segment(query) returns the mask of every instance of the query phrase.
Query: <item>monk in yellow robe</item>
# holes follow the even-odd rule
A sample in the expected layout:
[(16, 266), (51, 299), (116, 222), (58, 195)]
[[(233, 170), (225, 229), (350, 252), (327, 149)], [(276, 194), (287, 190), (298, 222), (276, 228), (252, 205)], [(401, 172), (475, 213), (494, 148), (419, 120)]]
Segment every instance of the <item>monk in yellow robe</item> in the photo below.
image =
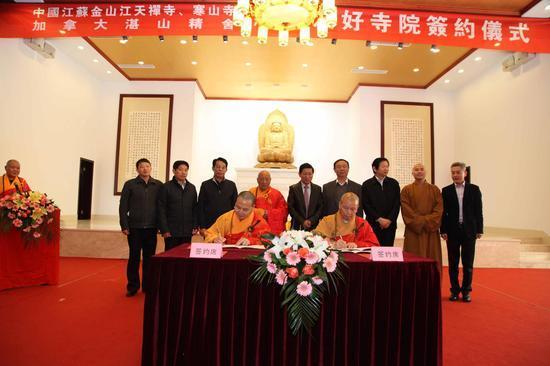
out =
[(270, 186), (271, 180), (270, 172), (264, 170), (264, 171), (259, 172), (257, 179), (258, 185), (257, 187), (250, 188), (250, 192), (255, 196), (255, 211), (266, 220), (272, 230), (273, 234), (278, 235), (285, 230), (288, 214), (288, 209), (286, 201), (280, 191)]
[(5, 169), (6, 173), (2, 177), (0, 184), (0, 197), (10, 195), (16, 192), (26, 192), (31, 190), (24, 178), (19, 177), (20, 169), (20, 163), (16, 160), (11, 159), (5, 164)]
[(336, 249), (363, 247), (380, 246), (377, 238), (372, 228), (367, 221), (360, 217), (356, 216), (357, 211), (359, 207), (359, 198), (354, 192), (347, 192), (340, 197), (339, 205), (339, 209), (337, 213), (324, 217), (313, 232), (329, 239), (331, 246)]
[(220, 216), (211, 227), (205, 231), (205, 241), (209, 243), (219, 243), (243, 245), (256, 245), (261, 244), (260, 236), (272, 231), (268, 224), (254, 209), (255, 197), (250, 191), (243, 191), (237, 197), (234, 209)]
[(436, 260), (441, 273), (442, 254), (441, 253), (441, 243), (439, 233), (443, 210), (443, 202), (440, 188), (425, 181), (425, 168), (423, 164), (416, 164), (411, 171), (415, 181), (404, 187), (401, 192), (401, 209), (405, 227), (404, 251), (410, 252), (420, 256), (430, 258)]

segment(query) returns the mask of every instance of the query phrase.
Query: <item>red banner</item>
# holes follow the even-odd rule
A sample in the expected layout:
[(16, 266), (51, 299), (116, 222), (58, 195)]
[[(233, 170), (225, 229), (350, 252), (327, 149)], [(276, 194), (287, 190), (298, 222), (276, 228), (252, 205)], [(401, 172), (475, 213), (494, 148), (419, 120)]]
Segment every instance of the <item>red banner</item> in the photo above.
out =
[[(0, 4), (0, 37), (34, 38), (43, 37), (116, 36), (187, 35), (240, 35), (240, 30), (232, 25), (233, 4), (183, 4), (179, 3), (145, 4), (128, 3), (106, 4), (74, 4)], [(329, 32), (329, 38), (393, 42), (416, 43), (543, 53), (550, 53), (550, 18), (497, 17), (480, 15), (373, 9), (365, 8), (338, 7), (338, 26)]]

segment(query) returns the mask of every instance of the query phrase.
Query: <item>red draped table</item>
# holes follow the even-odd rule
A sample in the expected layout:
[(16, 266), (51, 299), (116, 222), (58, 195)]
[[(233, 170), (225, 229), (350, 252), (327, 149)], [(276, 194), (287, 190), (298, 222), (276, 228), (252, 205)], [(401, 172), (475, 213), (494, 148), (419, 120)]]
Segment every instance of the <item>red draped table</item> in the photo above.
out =
[(59, 276), (59, 254), (60, 232), (60, 213), (57, 209), (54, 214), (54, 221), (52, 224), (52, 232), (53, 236), (51, 242), (45, 238), (26, 244), (22, 239), (21, 232), (13, 228), (8, 232), (0, 232), (0, 290), (18, 287), (47, 284), (52, 285), (58, 284)]
[(343, 269), (346, 283), (339, 286), (338, 293), (330, 293), (325, 296), (319, 321), (310, 335), (292, 336), (288, 327), (286, 313), (280, 306), (279, 285), (253, 285), (248, 278), (256, 266), (245, 259), (247, 255), (260, 253), (256, 250), (232, 249), (220, 260), (189, 258), (189, 248), (186, 244), (152, 258), (150, 270), (151, 290), (146, 294), (145, 305), (142, 353), (142, 365), (301, 365), (442, 365), (442, 330), (440, 276), (435, 261), (405, 254), (405, 262), (375, 262), (356, 254), (345, 254), (348, 267)]

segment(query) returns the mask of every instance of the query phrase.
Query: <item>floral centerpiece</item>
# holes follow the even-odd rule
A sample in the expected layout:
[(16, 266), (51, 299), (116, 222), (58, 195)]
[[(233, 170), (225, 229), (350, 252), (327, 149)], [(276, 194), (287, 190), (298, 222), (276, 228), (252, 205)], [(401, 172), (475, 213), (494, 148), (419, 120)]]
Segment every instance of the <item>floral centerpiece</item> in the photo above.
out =
[(0, 198), (0, 226), (3, 231), (8, 231), (13, 227), (20, 231), (25, 242), (28, 243), (44, 237), (48, 239), (52, 239), (52, 231), (50, 225), (54, 219), (54, 212), (57, 208), (53, 201), (48, 198), (46, 194), (29, 190), (28, 192), (16, 193)]
[(332, 289), (337, 290), (337, 282), (343, 282), (343, 276), (339, 267), (345, 265), (338, 253), (330, 248), (327, 240), (320, 236), (304, 231), (285, 231), (279, 237), (271, 235), (262, 236), (263, 242), (266, 246), (266, 250), (260, 255), (249, 258), (260, 265), (252, 274), (251, 281), (258, 283), (268, 283), (275, 282), (281, 286), (282, 306), (287, 308), (288, 322), (294, 336), (304, 329), (308, 331), (316, 324), (320, 314), (320, 309), (324, 294)]

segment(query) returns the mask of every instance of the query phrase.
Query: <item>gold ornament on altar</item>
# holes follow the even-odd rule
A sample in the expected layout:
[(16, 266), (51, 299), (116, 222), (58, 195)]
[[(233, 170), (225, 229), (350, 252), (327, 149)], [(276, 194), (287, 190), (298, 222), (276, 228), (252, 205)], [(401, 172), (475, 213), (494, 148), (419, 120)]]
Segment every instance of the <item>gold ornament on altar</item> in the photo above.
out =
[(279, 46), (288, 46), (289, 31), (299, 30), (300, 44), (311, 45), (310, 26), (315, 24), (318, 38), (327, 38), (329, 29), (334, 29), (337, 23), (337, 9), (335, 5), (335, 0), (239, 0), (233, 11), (233, 24), (241, 29), (241, 37), (251, 37), (253, 20), (258, 27), (258, 43), (263, 44), (267, 43), (269, 29), (278, 31)]
[(263, 124), (260, 126), (258, 134), (259, 151), (258, 159), (259, 163), (254, 167), (259, 168), (278, 168), (295, 169), (293, 164), (294, 158), (292, 154), (294, 143), (294, 129), (289, 123), (284, 113), (277, 109), (270, 113)]

